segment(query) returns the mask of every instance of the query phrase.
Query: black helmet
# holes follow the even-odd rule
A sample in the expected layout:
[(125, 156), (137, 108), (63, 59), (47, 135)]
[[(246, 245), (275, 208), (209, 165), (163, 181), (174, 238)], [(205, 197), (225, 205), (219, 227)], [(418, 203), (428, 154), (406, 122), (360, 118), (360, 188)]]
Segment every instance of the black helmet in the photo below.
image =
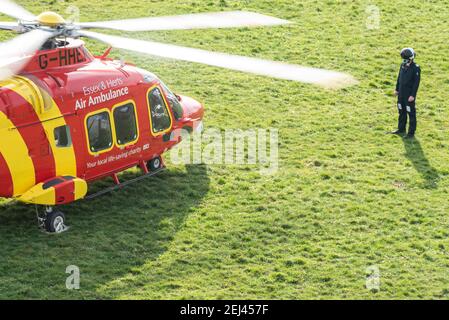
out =
[(413, 60), (416, 56), (415, 51), (411, 48), (403, 48), (401, 52), (401, 57), (405, 60)]

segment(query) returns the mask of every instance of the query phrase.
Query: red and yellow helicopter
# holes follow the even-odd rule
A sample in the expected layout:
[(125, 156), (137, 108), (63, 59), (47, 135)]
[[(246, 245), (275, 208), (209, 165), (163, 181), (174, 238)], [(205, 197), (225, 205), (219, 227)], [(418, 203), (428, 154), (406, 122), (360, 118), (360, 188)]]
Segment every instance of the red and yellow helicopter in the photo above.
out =
[(16, 18), (18, 23), (0, 22), (0, 29), (14, 31), (22, 35), (0, 45), (0, 197), (12, 198), (25, 203), (45, 206), (45, 210), (38, 217), (40, 224), (49, 232), (61, 232), (66, 229), (64, 213), (52, 208), (87, 197), (89, 182), (112, 176), (117, 186), (122, 185), (117, 174), (138, 165), (145, 178), (159, 172), (164, 166), (161, 155), (180, 142), (180, 130), (186, 129), (190, 132), (201, 129), (204, 109), (200, 103), (189, 97), (176, 95), (154, 74), (129, 64), (107, 58), (110, 50), (96, 58), (87, 50), (80, 38), (84, 37), (99, 40), (113, 47), (156, 56), (182, 60), (283, 79), (305, 82), (333, 88), (351, 85), (356, 81), (349, 75), (337, 72), (201, 50), (148, 41), (137, 40), (87, 31), (94, 28), (135, 31), (282, 25), (290, 22), (250, 12), (223, 12), (88, 23), (68, 23), (57, 13), (45, 12), (36, 16), (9, 0), (0, 0), (0, 13)]

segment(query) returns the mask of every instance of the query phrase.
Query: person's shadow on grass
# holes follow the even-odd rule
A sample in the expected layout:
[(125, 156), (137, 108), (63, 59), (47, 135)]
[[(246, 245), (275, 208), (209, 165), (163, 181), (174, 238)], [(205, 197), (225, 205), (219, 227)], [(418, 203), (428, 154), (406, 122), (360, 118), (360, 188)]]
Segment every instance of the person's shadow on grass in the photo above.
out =
[(433, 189), (438, 188), (438, 182), (440, 178), (437, 170), (433, 167), (431, 165), (426, 157), (424, 152), (418, 139), (414, 138), (412, 139), (402, 139), (403, 141), (406, 153), (406, 157), (411, 161), (414, 167), (421, 175), (425, 181), (425, 188)]

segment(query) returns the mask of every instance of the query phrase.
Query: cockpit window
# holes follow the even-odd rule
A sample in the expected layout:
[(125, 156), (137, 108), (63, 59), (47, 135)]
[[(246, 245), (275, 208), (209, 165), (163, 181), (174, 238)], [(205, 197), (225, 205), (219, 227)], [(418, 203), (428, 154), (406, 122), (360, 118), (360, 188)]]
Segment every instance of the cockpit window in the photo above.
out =
[(171, 91), (165, 84), (161, 82), (161, 85), (167, 97), (168, 102), (173, 112), (175, 119), (178, 120), (182, 119), (183, 115), (183, 109), (176, 95), (173, 93)]
[(153, 133), (159, 133), (164, 132), (171, 127), (171, 120), (170, 115), (164, 100), (162, 93), (159, 88), (156, 87), (149, 92), (148, 97), (149, 104), (151, 116), (151, 122)]

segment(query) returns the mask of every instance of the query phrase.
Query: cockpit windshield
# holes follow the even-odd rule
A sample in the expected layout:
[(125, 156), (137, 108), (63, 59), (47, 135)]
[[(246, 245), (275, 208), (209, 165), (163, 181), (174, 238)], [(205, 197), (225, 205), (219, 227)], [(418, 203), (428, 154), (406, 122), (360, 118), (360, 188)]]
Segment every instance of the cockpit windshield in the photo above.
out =
[(170, 107), (173, 112), (175, 119), (178, 120), (182, 119), (183, 115), (183, 108), (177, 96), (166, 86), (164, 82), (159, 79), (156, 75), (146, 70), (138, 68), (136, 68), (142, 75), (145, 82), (150, 84), (155, 82), (158, 81), (166, 96)]
[(183, 115), (183, 110), (182, 106), (177, 97), (161, 80), (161, 86), (167, 98), (168, 102), (170, 106), (173, 111), (176, 120), (178, 120), (182, 119)]

